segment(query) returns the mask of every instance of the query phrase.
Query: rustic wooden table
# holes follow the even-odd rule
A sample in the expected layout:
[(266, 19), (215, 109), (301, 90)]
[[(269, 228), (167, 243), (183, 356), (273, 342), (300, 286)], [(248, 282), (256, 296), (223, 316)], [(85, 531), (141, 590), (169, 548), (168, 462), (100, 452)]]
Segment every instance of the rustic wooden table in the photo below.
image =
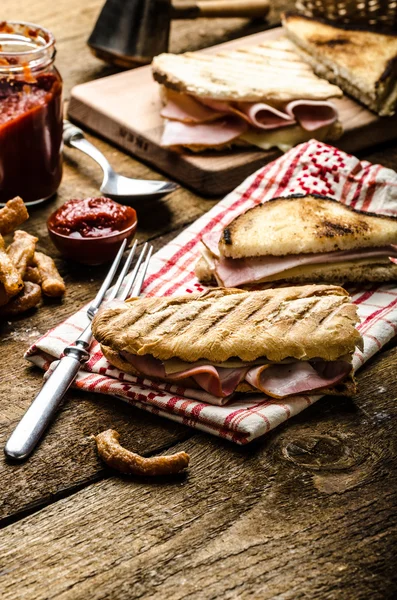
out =
[[(395, 495), (395, 428), (397, 389), (395, 374), (397, 351), (393, 343), (364, 368), (358, 375), (360, 391), (355, 399), (326, 398), (251, 446), (242, 448), (138, 410), (110, 398), (70, 391), (56, 420), (37, 452), (25, 465), (10, 465), (0, 458), (1, 517), (0, 564), (0, 598), (5, 599), (191, 599), (379, 599), (392, 598), (396, 580), (395, 557), (396, 530)], [(1, 447), (42, 384), (42, 373), (28, 366), (22, 354), (32, 341), (92, 297), (105, 270), (98, 268), (76, 268), (58, 258), (69, 291), (62, 304), (47, 303), (32, 315), (1, 325), (0, 443)], [(64, 78), (67, 96), (73, 85), (114, 71), (90, 55), (85, 43), (101, 4), (101, 0), (2, 0), (1, 18), (35, 21), (51, 29), (58, 39), (58, 66)], [(117, 477), (99, 462), (91, 435), (111, 426), (119, 431), (126, 445), (145, 455), (183, 449), (191, 454), (191, 467), (187, 476), (170, 481), (147, 481)], [(181, 188), (153, 207), (139, 211), (140, 239), (150, 239), (158, 249), (215, 204)], [(100, 174), (92, 162), (73, 151), (65, 151), (65, 173), (56, 201), (33, 212), (25, 229), (39, 236), (42, 249), (56, 255), (46, 233), (46, 217), (56, 206), (73, 197), (97, 195)], [(265, 25), (233, 20), (182, 22), (173, 25), (171, 47), (175, 51), (198, 48), (253, 32)], [(160, 178), (157, 173), (98, 139), (94, 141), (125, 176)], [(364, 153), (366, 158), (397, 169), (397, 144)], [(268, 22), (276, 24), (280, 10), (293, 3), (278, 1)]]

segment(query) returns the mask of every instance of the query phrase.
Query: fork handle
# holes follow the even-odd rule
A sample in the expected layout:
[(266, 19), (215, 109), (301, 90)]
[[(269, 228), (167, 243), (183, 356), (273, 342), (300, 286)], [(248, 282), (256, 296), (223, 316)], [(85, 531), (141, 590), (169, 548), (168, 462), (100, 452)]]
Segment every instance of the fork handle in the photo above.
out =
[(21, 461), (28, 457), (35, 448), (52, 419), (66, 392), (76, 377), (82, 363), (89, 359), (89, 355), (85, 349), (73, 345), (65, 349), (64, 354), (54, 371), (47, 380), (8, 440), (4, 449), (6, 456), (11, 459)]

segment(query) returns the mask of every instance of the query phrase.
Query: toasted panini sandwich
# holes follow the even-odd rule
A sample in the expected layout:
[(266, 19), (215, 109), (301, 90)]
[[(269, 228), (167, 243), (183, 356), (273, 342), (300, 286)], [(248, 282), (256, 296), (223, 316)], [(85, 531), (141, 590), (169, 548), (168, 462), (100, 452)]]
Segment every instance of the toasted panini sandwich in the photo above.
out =
[(356, 389), (352, 371), (352, 355), (356, 346), (361, 346), (361, 337), (355, 326), (358, 321), (356, 309), (345, 290), (339, 287), (311, 285), (251, 292), (235, 289), (218, 289), (195, 295), (176, 297), (158, 297), (140, 298), (103, 308), (94, 319), (92, 325), (93, 333), (110, 363), (122, 370), (135, 375), (182, 385), (186, 388), (198, 388), (207, 394), (206, 399), (219, 398), (229, 399), (234, 392), (251, 393), (261, 392), (273, 398), (282, 398), (299, 394), (319, 394), (352, 395)]
[(195, 151), (200, 151), (210, 148), (222, 149), (234, 145), (253, 145), (265, 149), (277, 146), (284, 151), (299, 143), (315, 138), (319, 140), (335, 140), (343, 133), (336, 108), (329, 100), (342, 96), (342, 91), (337, 87), (316, 76), (311, 68), (297, 55), (292, 43), (285, 39), (266, 42), (257, 46), (222, 52), (215, 55), (196, 53), (187, 53), (179, 55), (164, 53), (154, 58), (152, 65), (153, 78), (162, 85), (163, 107), (161, 114), (165, 124), (161, 144), (166, 147), (177, 148), (183, 147)]
[(397, 257), (397, 219), (358, 211), (327, 197), (311, 195), (294, 195), (270, 200), (257, 206), (236, 217), (221, 233), (204, 235), (202, 239), (201, 257), (196, 265), (196, 276), (205, 284), (216, 284), (226, 287), (237, 287), (276, 282), (311, 283), (381, 282), (397, 280), (397, 265), (389, 259)]
[(283, 16), (283, 24), (287, 37), (293, 41), (303, 59), (314, 68), (316, 74), (338, 85), (344, 91), (381, 116), (394, 115), (397, 103), (397, 36), (365, 31), (327, 24), (319, 20), (292, 13)]

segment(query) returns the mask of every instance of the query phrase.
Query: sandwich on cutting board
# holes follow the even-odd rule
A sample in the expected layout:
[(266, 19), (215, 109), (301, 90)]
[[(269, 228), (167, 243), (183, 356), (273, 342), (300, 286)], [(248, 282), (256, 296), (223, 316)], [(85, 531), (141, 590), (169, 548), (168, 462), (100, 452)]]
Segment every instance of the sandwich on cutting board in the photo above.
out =
[(277, 146), (284, 151), (297, 144), (313, 138), (330, 141), (338, 139), (343, 132), (336, 109), (329, 99), (342, 97), (342, 91), (337, 87), (316, 76), (311, 68), (297, 54), (292, 43), (283, 38), (250, 47), (220, 52), (216, 55), (197, 53), (187, 53), (179, 55), (164, 53), (154, 58), (152, 65), (153, 78), (163, 86), (160, 90), (164, 105), (160, 114), (164, 119), (164, 128), (161, 145), (172, 148), (187, 148), (193, 151), (228, 148), (233, 145), (253, 145), (265, 149)]
[(234, 392), (251, 393), (261, 392), (273, 398), (282, 398), (299, 394), (314, 395), (322, 393), (351, 396), (356, 390), (352, 370), (352, 355), (357, 345), (361, 348), (362, 340), (355, 326), (358, 321), (356, 306), (351, 303), (348, 293), (340, 287), (311, 285), (251, 292), (235, 289), (216, 289), (197, 295), (174, 297), (153, 297), (133, 299), (105, 307), (94, 317), (92, 330), (105, 356), (111, 364), (125, 372), (157, 381), (165, 381), (188, 388), (198, 388), (202, 393), (200, 399), (217, 404), (225, 404)]
[(197, 278), (205, 284), (213, 284), (228, 287), (250, 286), (262, 283), (287, 282), (301, 283), (310, 282), (342, 283), (349, 282), (384, 282), (397, 280), (397, 265), (389, 259), (397, 257), (397, 219), (355, 210), (335, 200), (323, 196), (307, 195), (293, 195), (273, 199), (257, 206), (236, 217), (221, 233), (210, 233), (202, 236), (201, 257), (195, 267)]
[(376, 113), (382, 116), (393, 115), (397, 104), (397, 36), (353, 29), (343, 26), (334, 26), (315, 19), (288, 12), (283, 18), (283, 24), (286, 34), (296, 45), (297, 49), (304, 60), (311, 65), (317, 74), (338, 85), (343, 90)]

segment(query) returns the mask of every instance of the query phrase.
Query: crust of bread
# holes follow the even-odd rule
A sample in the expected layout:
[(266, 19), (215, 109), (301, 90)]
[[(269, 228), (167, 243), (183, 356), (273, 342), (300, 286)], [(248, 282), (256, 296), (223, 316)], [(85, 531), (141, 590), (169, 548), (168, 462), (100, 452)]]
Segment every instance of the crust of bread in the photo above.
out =
[(100, 343), (118, 352), (124, 351), (139, 355), (149, 354), (161, 360), (177, 358), (190, 363), (205, 358), (212, 362), (223, 362), (233, 357), (249, 362), (263, 357), (276, 362), (289, 358), (304, 360), (319, 358), (326, 360), (335, 360), (339, 357), (352, 354), (356, 346), (361, 343), (361, 336), (354, 326), (358, 321), (356, 306), (351, 303), (348, 293), (341, 287), (308, 285), (304, 286), (248, 292), (240, 290), (219, 288), (196, 295), (176, 297), (160, 297), (140, 298), (132, 302), (102, 308), (92, 322), (93, 335)]
[(260, 256), (283, 256), (293, 254), (328, 252), (383, 246), (397, 242), (397, 218), (383, 216), (357, 211), (333, 199), (314, 195), (293, 195), (288, 197), (276, 198), (258, 205), (235, 218), (223, 231), (219, 245), (220, 252), (224, 257), (241, 258)]
[(339, 88), (316, 76), (310, 68), (299, 56), (291, 43), (286, 39), (268, 41), (257, 46), (222, 52), (213, 55), (198, 53), (173, 54), (164, 53), (154, 58), (152, 65), (153, 78), (159, 83), (171, 89), (198, 97), (209, 98), (225, 101), (238, 101), (247, 102), (266, 101), (276, 105), (296, 99), (325, 100), (332, 97), (339, 97), (343, 94)]
[[(332, 387), (323, 388), (322, 390), (315, 390), (304, 395), (317, 395), (322, 394), (342, 396), (353, 396), (356, 392), (356, 382), (353, 373), (350, 373), (346, 380)], [(132, 365), (111, 348), (107, 346), (101, 345), (102, 352), (110, 364), (122, 371), (141, 378), (148, 378), (136, 370)], [(167, 379), (150, 377), (150, 380), (157, 382), (164, 382), (192, 389), (202, 389), (193, 378), (187, 378), (183, 380), (173, 380), (169, 376)], [(258, 394), (258, 389), (243, 381), (236, 387), (235, 392), (249, 394)]]
[[(306, 271), (298, 276), (286, 277), (270, 281), (262, 281), (255, 282), (255, 288), (262, 283), (268, 287), (269, 283), (286, 284), (284, 283), (296, 284), (317, 283), (337, 285), (344, 285), (350, 283), (381, 283), (397, 281), (397, 265), (389, 261), (389, 263), (379, 263), (357, 264), (356, 266), (347, 268), (341, 264), (337, 265), (327, 265), (324, 267), (317, 265), (307, 266)], [(195, 266), (195, 273), (199, 281), (206, 286), (218, 286), (217, 282), (213, 272), (203, 257), (200, 257)], [(254, 286), (248, 284), (240, 286), (243, 289), (249, 289)]]
[(287, 35), (301, 50), (301, 55), (314, 69), (317, 74), (338, 85), (347, 93), (351, 95), (380, 115), (390, 115), (394, 114), (397, 101), (397, 36), (332, 25), (316, 19), (293, 13), (287, 13), (283, 18), (283, 25)]
[(213, 271), (203, 256), (200, 256), (195, 265), (195, 274), (198, 280), (205, 285), (217, 285), (217, 283)]

